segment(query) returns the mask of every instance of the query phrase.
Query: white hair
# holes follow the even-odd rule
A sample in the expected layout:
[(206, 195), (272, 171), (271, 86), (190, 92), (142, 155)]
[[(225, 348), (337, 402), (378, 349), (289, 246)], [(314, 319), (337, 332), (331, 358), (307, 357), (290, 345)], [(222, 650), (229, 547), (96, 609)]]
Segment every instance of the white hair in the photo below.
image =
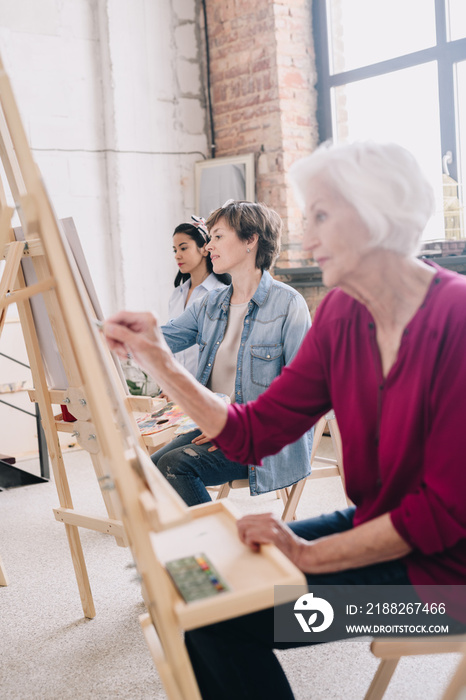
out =
[(391, 250), (408, 257), (416, 254), (419, 250), (421, 234), (434, 211), (434, 197), (433, 190), (412, 154), (402, 146), (392, 143), (381, 144), (370, 141), (331, 145), (327, 142), (318, 147), (314, 153), (294, 163), (290, 170), (290, 177), (299, 203), (303, 208), (308, 193), (311, 179), (321, 175), (358, 213), (368, 227), (373, 246)]

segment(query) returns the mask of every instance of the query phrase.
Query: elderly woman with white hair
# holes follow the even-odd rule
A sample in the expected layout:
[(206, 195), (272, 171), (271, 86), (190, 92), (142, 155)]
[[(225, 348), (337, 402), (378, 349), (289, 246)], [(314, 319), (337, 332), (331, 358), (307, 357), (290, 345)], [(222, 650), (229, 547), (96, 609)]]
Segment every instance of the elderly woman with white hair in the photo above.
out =
[[(299, 437), (333, 406), (341, 431), (347, 492), (355, 507), (288, 525), (267, 514), (247, 516), (238, 522), (240, 539), (253, 549), (272, 542), (305, 573), (309, 584), (404, 585), (413, 591), (423, 585), (464, 584), (466, 580), (466, 427), (466, 278), (415, 257), (423, 230), (433, 211), (433, 194), (413, 157), (400, 145), (365, 143), (322, 147), (293, 166), (291, 175), (304, 208), (306, 222), (304, 244), (321, 268), (325, 286), (332, 288), (318, 308), (313, 324), (293, 361), (255, 402), (226, 407), (200, 387), (173, 360), (154, 319), (148, 315), (120, 313), (105, 326), (110, 344), (123, 354), (130, 350), (146, 369), (157, 378), (231, 460), (255, 464)], [(203, 698), (293, 698), (292, 691), (272, 648), (296, 645), (274, 643), (272, 609), (188, 632), (186, 642)]]

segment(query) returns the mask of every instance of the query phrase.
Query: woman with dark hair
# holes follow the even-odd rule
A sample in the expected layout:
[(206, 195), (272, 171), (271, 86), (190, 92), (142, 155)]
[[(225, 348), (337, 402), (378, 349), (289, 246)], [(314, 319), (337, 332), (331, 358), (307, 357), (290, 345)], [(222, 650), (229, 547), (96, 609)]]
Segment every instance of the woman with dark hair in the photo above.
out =
[[(231, 200), (211, 214), (207, 222), (210, 238), (206, 248), (210, 255), (215, 275), (230, 273), (232, 282), (229, 287), (214, 290), (194, 302), (179, 316), (163, 326), (164, 337), (174, 353), (193, 347), (199, 348), (199, 360), (196, 378), (213, 392), (228, 395), (233, 403), (243, 403), (259, 396), (295, 355), (310, 325), (309, 311), (303, 296), (287, 285), (273, 279), (268, 272), (279, 252), (282, 222), (277, 213), (263, 204)], [(264, 461), (264, 467), (258, 471), (254, 463), (246, 465), (230, 460), (200, 431), (192, 431), (176, 438), (152, 455), (152, 459), (173, 487), (190, 506), (211, 500), (206, 487), (238, 479), (249, 479), (251, 496), (290, 486), (310, 474), (310, 451), (313, 433), (307, 434)]]
[[(212, 290), (223, 288), (230, 283), (229, 275), (218, 275), (213, 272), (210, 256), (206, 249), (209, 238), (204, 219), (192, 216), (192, 223), (182, 223), (175, 228), (173, 236), (173, 249), (179, 269), (174, 282), (175, 288), (169, 300), (169, 319), (175, 318), (184, 312), (196, 299), (200, 299)], [(196, 345), (176, 353), (176, 359), (194, 375), (196, 374), (199, 354), (198, 348)]]

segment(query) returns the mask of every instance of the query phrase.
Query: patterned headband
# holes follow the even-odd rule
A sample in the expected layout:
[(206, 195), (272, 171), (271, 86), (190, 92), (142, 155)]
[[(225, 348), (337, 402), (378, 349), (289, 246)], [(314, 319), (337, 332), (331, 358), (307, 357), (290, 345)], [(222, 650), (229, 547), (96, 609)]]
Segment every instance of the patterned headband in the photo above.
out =
[(193, 223), (192, 225), (196, 227), (201, 234), (205, 242), (208, 242), (210, 237), (206, 226), (206, 222), (204, 218), (195, 216), (196, 215), (190, 215)]

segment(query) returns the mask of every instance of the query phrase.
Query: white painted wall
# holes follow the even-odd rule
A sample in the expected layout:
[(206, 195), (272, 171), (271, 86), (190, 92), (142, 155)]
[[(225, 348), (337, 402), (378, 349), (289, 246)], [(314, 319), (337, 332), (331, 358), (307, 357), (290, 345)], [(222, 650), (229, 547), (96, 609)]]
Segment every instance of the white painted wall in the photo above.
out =
[(193, 164), (207, 154), (206, 117), (200, 70), (196, 0), (0, 0), (0, 53), (12, 83), (30, 144), (58, 216), (74, 218), (105, 315), (121, 307), (154, 310), (164, 319), (176, 269), (171, 252), (171, 234), (176, 224), (188, 219), (194, 208)]
[[(168, 301), (177, 269), (173, 259), (171, 238), (174, 227), (194, 213), (194, 163), (207, 154), (206, 120), (200, 66), (196, 0), (0, 0), (0, 53), (14, 90), (33, 155), (41, 170), (57, 216), (74, 218), (105, 316), (121, 307), (154, 310), (166, 321)], [(35, 420), (0, 405), (3, 438), (0, 450), (19, 456), (35, 448)], [(22, 338), (17, 325), (12, 324), (0, 339), (0, 351), (25, 360)], [(26, 371), (0, 358), (0, 385), (22, 379)], [(3, 396), (26, 409), (32, 408), (25, 393)]]

